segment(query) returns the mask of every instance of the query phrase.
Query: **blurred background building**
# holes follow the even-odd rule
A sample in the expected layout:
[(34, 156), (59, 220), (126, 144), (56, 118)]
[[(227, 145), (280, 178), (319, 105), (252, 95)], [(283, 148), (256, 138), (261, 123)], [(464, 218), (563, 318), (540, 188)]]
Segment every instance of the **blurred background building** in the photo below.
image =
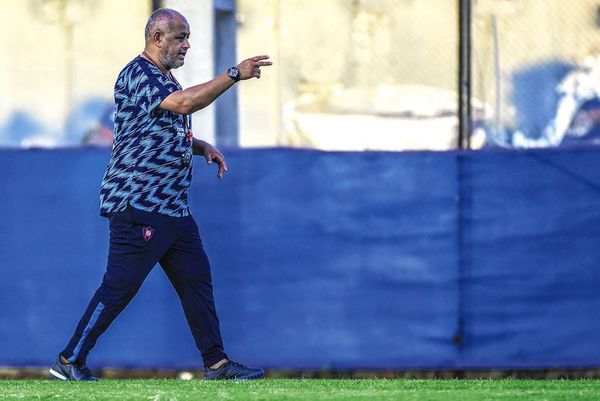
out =
[(101, 1), (69, 0), (9, 0), (2, 3), (3, 11), (0, 15), (0, 22), (6, 29), (7, 34), (0, 43), (0, 50), (4, 56), (3, 70), (0, 76), (0, 144), (7, 146), (52, 146), (75, 145), (84, 142), (94, 129), (104, 130), (101, 134), (93, 135), (93, 141), (108, 142), (112, 129), (112, 90), (118, 71), (143, 47), (143, 29), (152, 6), (149, 1), (130, 1), (124, 2), (116, 0)]
[[(196, 134), (225, 146), (260, 147), (284, 146), (337, 150), (374, 150), (451, 149), (457, 146), (458, 0), (200, 0), (196, 1), (104, 0), (4, 0), (0, 22), (8, 29), (0, 48), (8, 60), (0, 77), (0, 146), (69, 146), (83, 144), (110, 144), (112, 128), (112, 88), (118, 71), (143, 48), (143, 27), (152, 9), (163, 6), (179, 9), (190, 19), (192, 48), (185, 66), (175, 72), (185, 86), (204, 81), (238, 61), (255, 54), (270, 54), (275, 62), (260, 82), (245, 82), (207, 110), (193, 117)], [(600, 34), (600, 3), (596, 0), (474, 0), (473, 5), (473, 129), (470, 148), (489, 146), (518, 147), (551, 146), (596, 141), (600, 84), (598, 55)]]

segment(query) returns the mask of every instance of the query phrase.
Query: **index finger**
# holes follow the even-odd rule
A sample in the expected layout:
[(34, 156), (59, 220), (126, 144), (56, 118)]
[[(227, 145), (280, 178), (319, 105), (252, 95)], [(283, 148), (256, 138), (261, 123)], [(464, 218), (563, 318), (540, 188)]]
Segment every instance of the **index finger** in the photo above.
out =
[(269, 58), (269, 56), (267, 55), (260, 55), (258, 56), (252, 57), (251, 60), (256, 62), (259, 61), (264, 60)]
[(261, 61), (256, 63), (256, 66), (260, 67), (263, 66), (269, 66), (273, 64), (271, 61)]

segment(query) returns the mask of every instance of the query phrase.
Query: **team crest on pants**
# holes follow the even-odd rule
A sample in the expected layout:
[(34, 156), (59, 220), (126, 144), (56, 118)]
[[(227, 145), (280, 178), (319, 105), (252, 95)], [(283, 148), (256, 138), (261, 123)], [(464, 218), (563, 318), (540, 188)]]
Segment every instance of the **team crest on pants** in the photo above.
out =
[(143, 230), (143, 236), (145, 241), (150, 241), (152, 238), (155, 230), (151, 227), (144, 227)]

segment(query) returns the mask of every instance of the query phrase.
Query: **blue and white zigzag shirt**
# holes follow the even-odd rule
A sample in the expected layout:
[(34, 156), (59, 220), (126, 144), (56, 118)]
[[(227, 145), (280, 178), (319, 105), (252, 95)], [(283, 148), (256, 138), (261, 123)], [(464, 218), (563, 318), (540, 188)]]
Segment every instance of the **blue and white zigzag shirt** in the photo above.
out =
[(159, 213), (176, 217), (189, 216), (188, 192), (192, 177), (192, 142), (186, 135), (190, 127), (190, 117), (160, 109), (159, 104), (171, 93), (182, 88), (170, 73), (166, 75), (154, 64), (139, 55), (124, 67), (117, 79), (115, 86), (115, 107), (114, 140), (111, 158), (106, 170), (101, 187), (100, 196), (100, 214), (105, 217), (112, 213), (125, 210), (128, 205), (140, 210)]

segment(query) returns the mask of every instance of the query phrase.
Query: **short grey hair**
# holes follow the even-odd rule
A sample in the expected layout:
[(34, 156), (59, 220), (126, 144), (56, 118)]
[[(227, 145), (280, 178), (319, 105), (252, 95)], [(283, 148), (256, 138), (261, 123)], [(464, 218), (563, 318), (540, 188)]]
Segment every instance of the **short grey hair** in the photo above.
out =
[(172, 30), (174, 25), (174, 18), (179, 17), (186, 19), (180, 13), (175, 10), (167, 8), (161, 8), (154, 11), (150, 16), (145, 27), (145, 39), (149, 40), (153, 32), (157, 30), (159, 25), (164, 21), (168, 24), (168, 31)]

